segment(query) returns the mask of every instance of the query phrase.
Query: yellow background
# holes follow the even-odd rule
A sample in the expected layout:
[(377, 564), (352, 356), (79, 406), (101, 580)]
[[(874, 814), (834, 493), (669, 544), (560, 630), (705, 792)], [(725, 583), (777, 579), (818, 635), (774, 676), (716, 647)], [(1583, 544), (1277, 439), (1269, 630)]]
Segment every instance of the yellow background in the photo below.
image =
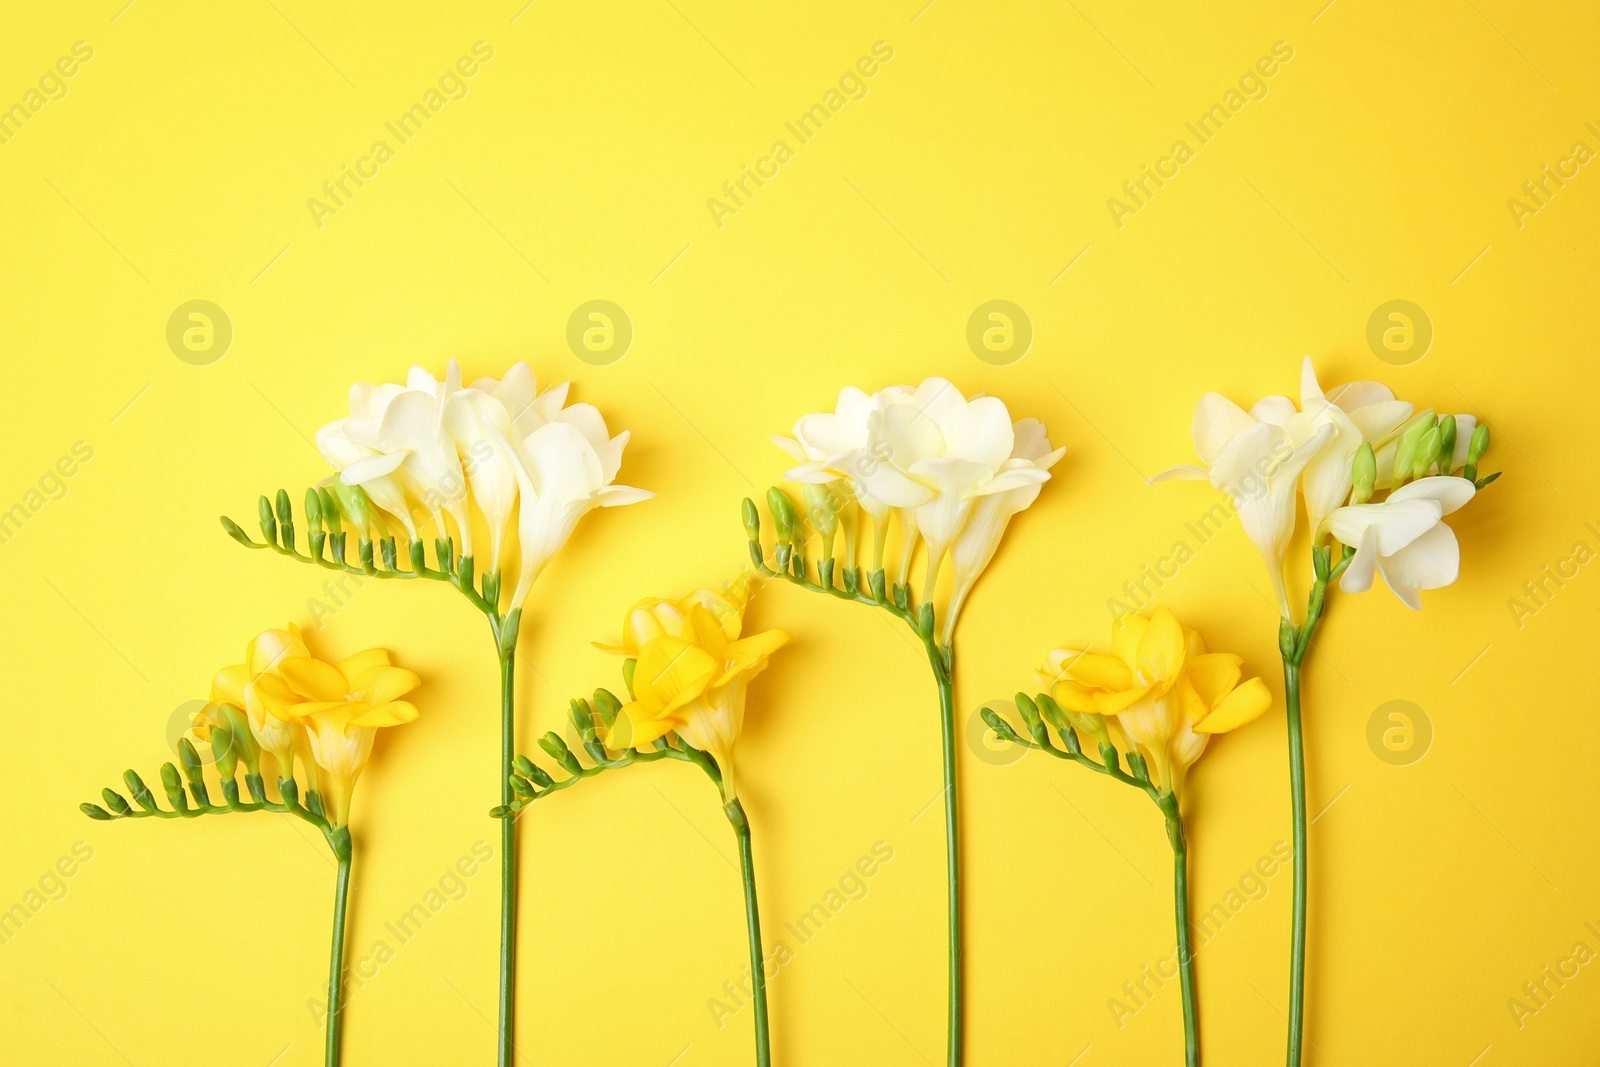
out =
[[(721, 581), (745, 558), (738, 499), (779, 479), (786, 458), (767, 441), (850, 383), (870, 388), (939, 374), (1044, 420), (1068, 454), (971, 599), (957, 645), (961, 716), (1024, 685), (1051, 645), (1106, 640), (1109, 598), (1170, 550), (1214, 498), (1203, 485), (1145, 486), (1143, 476), (1192, 457), (1187, 424), (1198, 394), (1294, 392), (1306, 352), (1328, 382), (1380, 376), (1408, 400), (1492, 421), (1500, 482), (1456, 517), (1464, 576), (1411, 614), (1385, 590), (1333, 598), (1307, 677), (1312, 874), (1308, 1064), (1570, 1065), (1593, 1061), (1600, 979), (1592, 962), (1519, 1026), (1506, 1002), (1584, 943), (1600, 951), (1593, 678), (1600, 581), (1589, 564), (1519, 625), (1507, 602), (1582, 541), (1597, 550), (1592, 408), (1600, 179), (1588, 165), (1519, 229), (1505, 202), (1600, 126), (1595, 13), (1583, 4), (1472, 2), (1205, 5), (874, 3), (774, 8), (693, 0), (364, 5), (103, 2), (12, 7), (0, 45), (0, 104), (18, 100), (79, 39), (95, 54), (0, 152), (4, 212), (0, 508), (19, 502), (78, 440), (94, 455), (0, 552), (4, 596), (1, 908), (20, 901), (79, 840), (94, 854), (0, 951), (0, 1026), (8, 1064), (318, 1063), (332, 866), (304, 825), (269, 816), (98, 825), (75, 810), (132, 765), (154, 782), (170, 717), (264, 625), (310, 624), (326, 573), (234, 546), (215, 524), (224, 511), (251, 526), (256, 493), (323, 477), (310, 437), (343, 409), (346, 386), (460, 358), (470, 379), (523, 359), (634, 434), (621, 478), (660, 499), (591, 517), (538, 584), (521, 643), (523, 736), (560, 726), (567, 698), (620, 680), (592, 639), (611, 638), (631, 600)], [(880, 840), (894, 857), (782, 971), (771, 992), (776, 1063), (939, 1063), (943, 1039), (943, 857), (936, 712), (926, 667), (905, 635), (870, 611), (769, 587), (751, 619), (796, 635), (756, 687), (741, 760), (770, 945)], [(675, 764), (617, 772), (538, 806), (524, 822), (521, 1043), (527, 1064), (738, 1065), (752, 1058), (748, 1009), (718, 1028), (707, 1005), (746, 960), (733, 839), (699, 773)], [(972, 1064), (1161, 1064), (1180, 1056), (1179, 996), (1171, 984), (1119, 1027), (1107, 1002), (1172, 946), (1169, 855), (1157, 813), (1132, 791), (1042, 756), (999, 767), (962, 745)], [(352, 965), (480, 839), (496, 846), (497, 685), (487, 628), (451, 589), (370, 584), (311, 634), (329, 655), (381, 643), (424, 678), (421, 721), (385, 736), (357, 795)], [(354, 994), (347, 1016), (347, 1063), (473, 1064), (492, 1058), (497, 890), (492, 863)], [(1290, 829), (1282, 709), (1215, 744), (1191, 777), (1196, 912), (1218, 905)], [(1205, 1052), (1215, 1064), (1275, 1063), (1283, 1042), (1291, 875), (1280, 870), (1198, 955)], [(1157, 597), (1281, 692), (1266, 576), (1236, 522), (1195, 554)], [(1280, 40), (1294, 57), (1144, 208), (1117, 227), (1106, 204)], [(879, 40), (895, 50), (867, 87), (719, 229), (706, 205)], [(336, 214), (315, 225), (307, 204), (480, 39), (494, 58)], [(1390, 368), (1366, 346), (1368, 315), (1396, 297), (1422, 305), (1437, 335), (1420, 363)], [(1024, 307), (1037, 336), (1019, 363), (991, 367), (967, 349), (967, 317), (995, 297)], [(619, 363), (591, 366), (565, 345), (571, 310), (600, 297), (625, 307), (637, 336)], [(167, 317), (192, 298), (223, 306), (236, 334), (220, 362), (193, 367), (167, 348)], [(1411, 700), (1432, 723), (1432, 749), (1409, 767), (1377, 759), (1365, 732), (1375, 708)]]

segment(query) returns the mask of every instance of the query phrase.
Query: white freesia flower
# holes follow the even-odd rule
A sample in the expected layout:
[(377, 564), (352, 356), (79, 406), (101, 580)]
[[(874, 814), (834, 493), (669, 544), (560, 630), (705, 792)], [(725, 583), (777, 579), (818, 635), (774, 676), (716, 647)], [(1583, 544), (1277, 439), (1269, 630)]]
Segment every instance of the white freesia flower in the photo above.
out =
[[(992, 560), (1011, 517), (1029, 507), (1039, 497), (1043, 480), (1029, 482), (1015, 488), (980, 496), (952, 547), (954, 582), (945, 620), (944, 642), (950, 642), (957, 616), (968, 593)], [(1031, 418), (1020, 420), (1013, 425), (1014, 443), (1011, 457), (1002, 464), (1001, 472), (1025, 468), (1047, 471), (1064, 455), (1065, 447), (1052, 450), (1043, 422)]]
[(429, 511), (442, 537), (449, 534), (442, 515), (453, 518), (463, 557), (472, 553), (470, 500), (482, 514), (491, 539), (489, 571), (499, 572), (506, 530), (515, 514), (521, 547), (521, 565), (510, 608), (520, 608), (539, 573), (570, 536), (578, 521), (593, 507), (623, 505), (652, 497), (650, 492), (613, 484), (629, 434), (611, 436), (599, 411), (589, 404), (564, 405), (570, 387), (565, 382), (540, 393), (533, 373), (524, 361), (513, 365), (501, 379), (481, 378), (463, 389), (458, 363), (450, 360), (444, 382), (413, 366), (404, 385), (357, 383), (350, 393), (351, 415), (321, 428), (317, 445), (347, 485), (360, 485), (378, 507), (400, 521), (410, 538), (417, 538), (413, 500)]
[(951, 383), (938, 377), (925, 380), (910, 396), (884, 396), (883, 408), (870, 414), (868, 453), (873, 460), (861, 477), (866, 494), (888, 507), (914, 509), (916, 527), (927, 547), (926, 598), (930, 599), (941, 564), (965, 524), (976, 501), (983, 496), (1041, 483), (1050, 477), (1047, 471), (1030, 463), (1007, 467), (1016, 439), (1006, 405), (999, 398), (979, 396), (969, 400)]
[(1309, 528), (1314, 541), (1321, 538), (1326, 517), (1349, 500), (1353, 459), (1363, 443), (1370, 443), (1376, 450), (1392, 438), (1412, 415), (1412, 404), (1396, 400), (1392, 391), (1381, 383), (1365, 381), (1338, 386), (1324, 394), (1318, 382), (1312, 361), (1307, 355), (1302, 370), (1300, 417), (1309, 427), (1332, 426), (1335, 432), (1327, 447), (1308, 462), (1302, 477), (1302, 490), (1306, 504)]
[(1330, 528), (1341, 543), (1357, 549), (1340, 583), (1345, 592), (1363, 592), (1372, 587), (1374, 570), (1382, 574), (1386, 583), (1407, 606), (1417, 611), (1421, 606), (1419, 590), (1442, 588), (1454, 582), (1459, 573), (1460, 558), (1459, 545), (1453, 531), (1441, 519), (1457, 510), (1475, 495), (1475, 486), (1465, 478), (1441, 475), (1422, 478), (1393, 490), (1384, 502), (1346, 506), (1335, 511), (1330, 518)]
[(1245, 530), (1267, 564), (1281, 612), (1287, 619), (1290, 611), (1283, 573), (1284, 557), (1296, 524), (1296, 487), (1301, 473), (1329, 444), (1337, 432), (1330, 419), (1318, 423), (1296, 411), (1288, 397), (1275, 396), (1262, 399), (1248, 412), (1218, 393), (1206, 393), (1198, 403), (1192, 425), (1195, 449), (1205, 467), (1176, 466), (1153, 477), (1151, 482), (1173, 477), (1208, 481), (1232, 499)]
[[(772, 441), (801, 463), (785, 472), (786, 479), (804, 484), (827, 484), (843, 499), (857, 501), (874, 523), (873, 569), (881, 568), (891, 506), (866, 491), (865, 475), (877, 461), (869, 453), (871, 417), (890, 399), (908, 400), (914, 391), (908, 386), (893, 386), (870, 396), (854, 386), (841, 389), (834, 412), (808, 413), (796, 422), (792, 437), (774, 436)], [(901, 568), (901, 578), (915, 544), (915, 523), (902, 526), (906, 541)]]

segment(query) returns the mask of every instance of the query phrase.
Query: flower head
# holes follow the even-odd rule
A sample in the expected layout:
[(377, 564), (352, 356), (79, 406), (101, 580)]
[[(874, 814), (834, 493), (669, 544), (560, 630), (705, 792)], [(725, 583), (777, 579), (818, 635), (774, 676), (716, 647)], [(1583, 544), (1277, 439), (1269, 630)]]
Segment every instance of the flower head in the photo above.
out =
[(752, 678), (766, 667), (770, 656), (790, 639), (786, 632), (776, 629), (741, 637), (744, 595), (729, 598), (704, 588), (678, 602), (643, 601), (631, 609), (624, 623), (623, 651), (630, 651), (630, 641), (638, 648), (632, 683), (634, 699), (625, 705), (608, 731), (604, 743), (614, 749), (638, 747), (674, 732), (688, 745), (713, 755), (720, 769), (725, 802), (737, 798), (733, 751), (743, 726), (747, 688)]
[(245, 662), (225, 668), (216, 675), (211, 688), (210, 703), (242, 709), (247, 717), (250, 731), (260, 748), (271, 753), (278, 761), (281, 777), (292, 777), (299, 730), (294, 725), (268, 715), (264, 707), (252, 695), (260, 679), (275, 672), (286, 657), (309, 655), (298, 627), (291, 623), (284, 629), (268, 629), (255, 636), (247, 645)]
[(1172, 793), (1180, 792), (1187, 769), (1201, 756), (1211, 735), (1232, 730), (1258, 718), (1271, 704), (1270, 692), (1258, 677), (1241, 683), (1242, 661), (1237, 655), (1207, 652), (1200, 635), (1181, 625), (1169, 609), (1159, 608), (1148, 617), (1129, 612), (1114, 623), (1111, 654), (1058, 650), (1051, 653), (1039, 680), (1051, 686), (1051, 695), (1064, 710), (1077, 717), (1074, 723), (1098, 734), (1097, 717), (1122, 730), (1130, 751), (1138, 750), (1152, 766), (1158, 786)]
[(528, 364), (517, 362), (501, 379), (479, 378), (463, 389), (459, 365), (451, 359), (443, 382), (413, 366), (404, 385), (359, 383), (350, 390), (350, 416), (327, 424), (318, 432), (317, 445), (345, 485), (360, 485), (377, 507), (400, 523), (412, 540), (418, 537), (417, 512), (429, 514), (441, 537), (450, 535), (444, 519), (448, 514), (464, 555), (472, 555), (472, 507), (481, 514), (490, 536), (489, 572), (500, 571), (506, 534), (515, 516), (521, 551), (520, 571), (512, 590), (511, 610), (521, 607), (539, 573), (572, 534), (579, 520), (591, 509), (633, 503), (653, 496), (646, 491), (614, 484), (629, 433), (611, 436), (600, 413), (591, 404), (566, 405), (567, 383), (540, 392)]
[(1474, 483), (1463, 477), (1436, 475), (1410, 482), (1392, 491), (1384, 502), (1356, 504), (1337, 509), (1330, 518), (1330, 528), (1338, 540), (1357, 549), (1339, 584), (1346, 592), (1364, 592), (1372, 586), (1374, 570), (1382, 574), (1386, 584), (1409, 607), (1417, 611), (1421, 606), (1419, 591), (1444, 587), (1454, 582), (1460, 572), (1459, 542), (1442, 517), (1457, 510), (1475, 495)]
[(317, 769), (330, 822), (336, 826), (347, 824), (354, 785), (369, 759), (378, 728), (414, 721), (419, 715), (414, 705), (401, 699), (421, 682), (413, 672), (392, 666), (385, 649), (368, 649), (334, 664), (306, 655), (283, 656), (274, 673), (263, 675), (252, 684), (252, 698), (272, 719), (304, 729), (310, 757)]

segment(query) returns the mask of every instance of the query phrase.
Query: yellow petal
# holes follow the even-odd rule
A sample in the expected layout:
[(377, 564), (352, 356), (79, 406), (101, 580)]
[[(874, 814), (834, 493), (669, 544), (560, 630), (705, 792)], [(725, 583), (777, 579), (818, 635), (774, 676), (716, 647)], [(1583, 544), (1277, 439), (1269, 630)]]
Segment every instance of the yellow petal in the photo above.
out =
[(724, 650), (729, 644), (729, 640), (721, 624), (712, 612), (699, 605), (694, 605), (689, 610), (686, 617), (684, 632), (680, 635), (708, 653), (712, 658), (721, 661), (724, 657)]
[(732, 642), (723, 651), (723, 670), (713, 684), (721, 686), (740, 673), (764, 668), (768, 657), (790, 640), (790, 634), (780, 629), (773, 629)]
[(1149, 685), (1118, 692), (1098, 692), (1093, 695), (1094, 711), (1102, 715), (1112, 715), (1120, 713), (1146, 695), (1151, 690)]
[(277, 671), (289, 684), (292, 689), (306, 699), (320, 701), (341, 701), (347, 691), (347, 683), (342, 673), (330, 664), (310, 657), (296, 656), (286, 656), (278, 662)]
[(210, 698), (212, 702), (232, 704), (237, 707), (244, 707), (244, 689), (249, 680), (248, 669), (244, 663), (223, 668), (214, 678), (211, 689)]
[(639, 747), (653, 742), (666, 735), (673, 728), (670, 719), (653, 717), (646, 708), (637, 701), (628, 703), (621, 708), (617, 718), (607, 730), (604, 739), (606, 747), (616, 750)]
[(262, 632), (252, 639), (247, 647), (246, 664), (251, 678), (272, 669), (284, 658), (289, 656), (306, 657), (308, 653), (298, 629), (291, 626), (289, 630), (268, 629)]
[(1239, 656), (1227, 653), (1215, 653), (1194, 656), (1186, 661), (1185, 673), (1208, 711), (1215, 706), (1239, 684), (1242, 660)]
[(646, 642), (640, 652), (634, 674), (634, 690), (639, 700), (658, 716), (678, 708), (699, 696), (716, 676), (718, 664), (705, 650), (679, 638), (663, 635)]
[(390, 666), (377, 666), (361, 675), (351, 691), (362, 694), (366, 702), (376, 706), (386, 704), (410, 692), (421, 684), (416, 674), (408, 670)]
[(1064, 679), (1057, 682), (1052, 689), (1052, 697), (1066, 710), (1078, 713), (1097, 713), (1091, 692), (1082, 686), (1070, 680)]
[(1113, 653), (1131, 670), (1138, 670), (1138, 649), (1149, 624), (1149, 620), (1136, 613), (1128, 612), (1118, 617), (1113, 628)]
[(1176, 680), (1184, 660), (1185, 644), (1182, 628), (1170, 610), (1161, 607), (1154, 612), (1138, 646), (1138, 667), (1144, 681), (1168, 687)]
[(296, 706), (303, 702), (298, 694), (293, 691), (285, 680), (274, 674), (265, 674), (247, 684), (245, 691), (247, 707), (253, 712), (262, 710), (279, 719), (290, 720), (297, 716)]
[(1211, 711), (1211, 705), (1199, 693), (1192, 682), (1190, 675), (1186, 672), (1178, 681), (1176, 689), (1185, 717), (1191, 725), (1200, 721)]
[(351, 718), (350, 725), (364, 727), (387, 727), (411, 722), (419, 718), (419, 710), (408, 701), (395, 700), (369, 707), (366, 711)]
[(1194, 727), (1198, 732), (1212, 734), (1230, 731), (1259, 718), (1272, 704), (1271, 692), (1260, 678), (1254, 678), (1245, 682), (1226, 696), (1212, 711), (1209, 715)]
[(1120, 690), (1129, 687), (1133, 681), (1132, 672), (1122, 660), (1113, 656), (1085, 653), (1069, 663), (1066, 668), (1066, 677), (1083, 685), (1095, 688)]
[(345, 677), (348, 690), (355, 690), (355, 681), (372, 668), (391, 665), (388, 652), (380, 647), (359, 652), (341, 661), (337, 666), (341, 674)]

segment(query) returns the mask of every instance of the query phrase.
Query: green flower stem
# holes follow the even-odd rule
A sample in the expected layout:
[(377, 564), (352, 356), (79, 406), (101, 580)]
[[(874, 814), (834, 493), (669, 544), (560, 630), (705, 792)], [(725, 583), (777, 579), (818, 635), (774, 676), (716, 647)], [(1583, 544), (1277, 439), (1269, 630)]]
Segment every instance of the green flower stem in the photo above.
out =
[(768, 565), (762, 544), (753, 534), (748, 544), (752, 564), (766, 577), (779, 577), (809, 590), (885, 610), (911, 627), (923, 643), (939, 692), (941, 722), (947, 855), (948, 1013), (947, 1067), (958, 1067), (962, 1062), (963, 1020), (962, 939), (957, 775), (956, 766), (952, 644), (939, 645), (936, 636), (933, 605), (925, 600), (918, 608), (905, 585), (887, 586), (883, 569), (872, 571), (863, 586), (860, 568), (846, 566), (838, 571), (843, 586), (833, 584), (837, 563), (832, 557), (817, 561), (818, 580), (812, 580), (803, 552), (780, 542), (775, 551), (776, 567)]
[[(516, 820), (507, 818), (501, 821), (502, 838), (501, 905), (499, 971), (498, 1067), (511, 1067), (514, 1047), (516, 910), (517, 902)], [(515, 653), (519, 615), (513, 612), (502, 624), (492, 623), (498, 647), (501, 685), (502, 720), (501, 801), (507, 807), (515, 800), (511, 784), (515, 751)]]
[(739, 800), (735, 798), (725, 805), (724, 810), (735, 831), (739, 844), (744, 890), (752, 978), (757, 1067), (770, 1067), (770, 1043), (765, 971), (751, 840), (750, 824)]
[(347, 827), (339, 827), (329, 836), (338, 861), (333, 926), (325, 1043), (325, 1067), (338, 1067), (340, 1060), (343, 996), (342, 991), (346, 914), (352, 854), (351, 838)]
[(942, 734), (947, 856), (948, 992), (947, 1060), (950, 1067), (956, 1067), (962, 1062), (963, 1006), (958, 801), (956, 770), (953, 675), (948, 665), (953, 659), (942, 660), (929, 638), (929, 648), (939, 692)]
[(1293, 900), (1287, 1067), (1301, 1067), (1304, 1025), (1304, 996), (1308, 854), (1302, 710), (1302, 668), (1314, 633), (1324, 611), (1328, 587), (1339, 578), (1351, 562), (1355, 550), (1346, 545), (1338, 562), (1332, 560), (1330, 547), (1314, 546), (1312, 552), (1315, 578), (1309, 594), (1306, 620), (1298, 629), (1289, 618), (1281, 619), (1279, 641), (1284, 668), (1294, 852), (1294, 896)]
[(1173, 794), (1165, 793), (1159, 803), (1166, 819), (1167, 831), (1174, 855), (1174, 892), (1178, 950), (1180, 966), (1180, 982), (1185, 1030), (1185, 1062), (1188, 1067), (1198, 1067), (1200, 1061), (1198, 1037), (1198, 1011), (1194, 987), (1193, 962), (1189, 916), (1187, 841), (1177, 799)]

